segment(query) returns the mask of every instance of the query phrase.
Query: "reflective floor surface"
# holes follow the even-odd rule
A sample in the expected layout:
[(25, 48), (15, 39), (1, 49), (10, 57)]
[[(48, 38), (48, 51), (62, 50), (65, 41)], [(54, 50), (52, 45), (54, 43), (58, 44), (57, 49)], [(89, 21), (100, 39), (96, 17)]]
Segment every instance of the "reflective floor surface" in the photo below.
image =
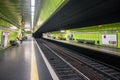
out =
[[(30, 40), (24, 41), (23, 42), (20, 46), (13, 46), (5, 50), (0, 52), (0, 80), (52, 80), (52, 79), (48, 70), (45, 64), (39, 51), (37, 45), (36, 47), (35, 40), (32, 38), (28, 39)], [(46, 76), (47, 74), (47, 78)]]

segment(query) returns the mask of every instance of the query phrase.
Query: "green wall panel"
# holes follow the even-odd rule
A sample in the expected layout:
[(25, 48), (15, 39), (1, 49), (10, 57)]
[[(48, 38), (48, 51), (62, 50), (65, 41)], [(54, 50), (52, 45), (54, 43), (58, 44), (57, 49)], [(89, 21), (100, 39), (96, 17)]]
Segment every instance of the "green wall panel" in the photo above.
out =
[[(17, 35), (18, 37), (18, 32), (7, 31), (5, 30), (0, 30), (0, 47), (1, 45), (2, 43), (2, 32), (8, 32), (9, 33), (8, 38), (8, 45), (6, 46), (10, 46), (10, 40), (16, 40)], [(0, 48), (1, 50), (2, 48), (1, 46)]]
[(120, 31), (118, 34), (118, 48), (120, 48)]
[(9, 41), (10, 43), (10, 40), (16, 40), (17, 36), (18, 38), (18, 33), (16, 32), (9, 32), (8, 41), (8, 45), (10, 45)]
[[(69, 34), (73, 34), (73, 37), (75, 41), (80, 40), (90, 40), (95, 41), (95, 44), (98, 45), (97, 41), (99, 41), (99, 45), (102, 45), (102, 34), (118, 34), (118, 39), (117, 37), (118, 43), (117, 49), (118, 48), (120, 48), (120, 23), (114, 23), (110, 24), (106, 24), (102, 25), (93, 26), (82, 28), (70, 29), (65, 31), (64, 34), (59, 31), (53, 32), (50, 33), (55, 34), (55, 36), (57, 36), (62, 37), (67, 39), (65, 40), (69, 40), (67, 36)], [(111, 47), (110, 45), (109, 47)]]
[(91, 32), (98, 31), (111, 30), (120, 30), (120, 23), (113, 23), (111, 24), (107, 24), (94, 26), (87, 27), (81, 28), (70, 29), (71, 31), (80, 32)]
[(101, 45), (101, 34), (97, 33), (82, 33), (80, 34), (73, 34), (74, 36), (72, 37), (76, 40), (79, 40), (77, 39), (82, 40), (90, 40), (95, 41), (96, 46), (97, 44), (98, 39)]
[(2, 31), (0, 29), (0, 45), (1, 47), (1, 43), (2, 35)]

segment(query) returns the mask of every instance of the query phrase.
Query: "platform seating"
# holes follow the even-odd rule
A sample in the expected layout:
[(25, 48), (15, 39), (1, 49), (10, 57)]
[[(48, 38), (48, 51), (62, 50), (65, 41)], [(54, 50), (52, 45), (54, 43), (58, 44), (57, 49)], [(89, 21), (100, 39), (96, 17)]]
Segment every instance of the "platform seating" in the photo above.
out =
[(17, 43), (15, 40), (11, 40), (10, 43), (11, 46), (15, 46)]
[(85, 40), (84, 43), (91, 44), (95, 44), (95, 41), (93, 40)]
[(87, 40), (78, 39), (76, 40), (80, 43), (92, 44), (95, 44), (95, 40)]
[(80, 39), (76, 39), (78, 43), (84, 43), (84, 40)]

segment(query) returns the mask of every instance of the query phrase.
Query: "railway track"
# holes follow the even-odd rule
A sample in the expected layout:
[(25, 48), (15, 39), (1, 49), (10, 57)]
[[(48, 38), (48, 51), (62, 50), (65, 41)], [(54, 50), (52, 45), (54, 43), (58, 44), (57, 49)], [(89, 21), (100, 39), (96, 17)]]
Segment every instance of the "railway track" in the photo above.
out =
[(58, 75), (60, 79), (61, 80), (120, 80), (120, 72), (105, 65), (99, 63), (94, 60), (89, 58), (85, 56), (80, 54), (78, 55), (77, 55), (78, 53), (74, 51), (72, 51), (68, 49), (61, 47), (49, 42), (45, 41), (41, 39), (37, 40), (37, 41), (39, 45), (42, 49), (50, 63), (51, 64)]

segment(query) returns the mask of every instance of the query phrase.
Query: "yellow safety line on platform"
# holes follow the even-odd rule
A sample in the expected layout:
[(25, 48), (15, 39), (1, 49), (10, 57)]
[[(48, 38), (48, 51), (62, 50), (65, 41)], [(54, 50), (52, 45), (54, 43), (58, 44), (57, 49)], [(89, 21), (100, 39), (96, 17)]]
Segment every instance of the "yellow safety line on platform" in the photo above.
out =
[(31, 61), (31, 79), (29, 80), (39, 80), (38, 71), (36, 60), (35, 51), (33, 41), (32, 42), (32, 48)]

